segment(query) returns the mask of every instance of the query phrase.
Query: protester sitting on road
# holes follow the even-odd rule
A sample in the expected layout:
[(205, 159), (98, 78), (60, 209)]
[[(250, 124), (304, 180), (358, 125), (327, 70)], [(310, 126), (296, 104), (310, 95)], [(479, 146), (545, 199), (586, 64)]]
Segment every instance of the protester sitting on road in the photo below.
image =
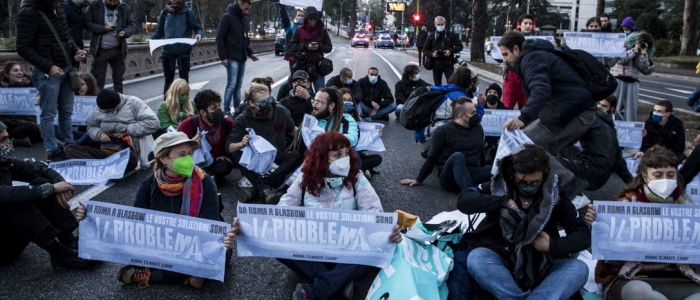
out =
[(176, 131), (184, 132), (188, 137), (201, 143), (201, 135), (197, 135), (197, 130), (202, 132), (206, 131), (205, 139), (211, 147), (210, 153), (214, 161), (211, 165), (203, 168), (206, 173), (214, 178), (215, 182), (219, 185), (223, 183), (226, 176), (230, 174), (235, 165), (228, 155), (226, 155), (225, 144), (227, 136), (231, 133), (233, 126), (233, 120), (226, 118), (221, 108), (222, 100), (221, 96), (212, 90), (208, 89), (199, 92), (195, 95), (194, 102), (197, 114), (181, 122)]
[(296, 127), (299, 127), (305, 115), (311, 113), (312, 109), (312, 104), (313, 94), (310, 90), (311, 84), (309, 74), (303, 70), (299, 70), (293, 73), (292, 88), (284, 98), (279, 99), (279, 104), (288, 109)]
[(245, 101), (247, 105), (245, 112), (234, 120), (234, 126), (232, 132), (227, 136), (225, 147), (226, 151), (231, 157), (234, 163), (238, 164), (242, 156), (244, 147), (248, 146), (250, 139), (247, 128), (253, 129), (256, 135), (264, 139), (278, 150), (273, 162), (279, 166), (275, 170), (264, 176), (242, 166), (238, 168), (242, 175), (252, 184), (253, 188), (242, 188), (244, 193), (243, 202), (250, 202), (258, 193), (267, 204), (277, 204), (281, 195), (275, 188), (280, 187), (288, 175), (295, 171), (301, 163), (303, 158), (298, 152), (287, 151), (286, 136), (294, 137), (295, 127), (288, 110), (275, 102), (266, 86), (254, 83), (245, 93)]
[(394, 111), (395, 111), (396, 107), (392, 93), (386, 81), (379, 76), (379, 70), (375, 67), (370, 67), (367, 76), (359, 80), (358, 83), (362, 90), (362, 99), (355, 99), (360, 103), (361, 114), (365, 121), (371, 121), (376, 119), (389, 120), (389, 114)]
[[(520, 152), (506, 156), (500, 161), (498, 174), (489, 182), (463, 192), (458, 199), (458, 209), (464, 214), (486, 213), (486, 217), (475, 230), (463, 237), (472, 248), (466, 260), (467, 271), (481, 287), (498, 299), (567, 299), (575, 293), (586, 283), (588, 276), (588, 266), (583, 262), (569, 256), (591, 246), (591, 231), (577, 211), (569, 198), (563, 196), (558, 187), (558, 176), (549, 169), (549, 154), (539, 146), (527, 144)], [(562, 227), (567, 235), (560, 238), (559, 231)]]
[[(485, 109), (509, 109), (501, 101), (502, 91), (501, 86), (496, 83), (493, 83), (486, 89), (485, 100), (481, 97), (478, 98), (477, 102), (481, 102)], [(484, 159), (485, 165), (492, 165), (494, 161), (500, 139), (500, 137), (496, 136), (486, 136), (484, 146)]]
[[(419, 129), (414, 132), (414, 137), (417, 142), (422, 145), (423, 149), (421, 155), (425, 158), (431, 147), (431, 139), (436, 129), (444, 124), (448, 121), (453, 118), (453, 115), (451, 103), (456, 99), (463, 96), (469, 97), (476, 89), (475, 85), (478, 85), (478, 77), (475, 70), (466, 66), (459, 66), (449, 79), (448, 84), (439, 86), (430, 86), (431, 91), (440, 91), (445, 93), (444, 98), (438, 104), (433, 115), (431, 125), (423, 129)], [(483, 105), (477, 104), (476, 108), (479, 118), (483, 117)]]
[[(344, 136), (337, 132), (328, 132), (318, 136), (306, 153), (302, 174), (298, 176), (279, 202), (279, 206), (302, 206), (306, 207), (379, 212), (383, 211), (382, 205), (378, 196), (367, 179), (363, 175), (359, 167), (359, 159), (351, 149), (350, 141)], [(277, 259), (282, 263), (297, 273), (301, 274), (314, 283), (310, 284), (299, 283), (293, 295), (293, 299), (327, 299), (340, 290), (344, 298), (353, 300), (353, 280), (359, 278), (372, 267), (362, 265), (340, 264), (331, 264), (299, 260)], [(390, 242), (399, 243), (402, 239), (397, 224), (389, 237)], [(234, 218), (233, 232), (237, 235), (244, 235), (237, 218)]]
[[(339, 132), (345, 136), (350, 142), (351, 147), (356, 147), (359, 139), (359, 129), (355, 120), (350, 114), (344, 113), (344, 102), (338, 90), (334, 88), (322, 88), (315, 94), (315, 98), (311, 102), (313, 107), (311, 113), (318, 121), (317, 126), (321, 128), (326, 132), (332, 131)], [(298, 152), (303, 155), (310, 146), (305, 144), (302, 135), (302, 129), (301, 127), (292, 147), (293, 150)]]
[[(383, 157), (378, 154), (371, 154), (366, 151), (358, 151), (361, 163), (361, 168), (366, 178), (371, 179), (373, 175), (380, 172), (374, 169), (379, 166), (383, 161)], [(343, 100), (344, 105), (343, 112), (352, 116), (352, 117), (357, 123), (362, 122), (362, 120), (359, 115), (358, 108), (350, 90), (346, 88), (341, 88), (339, 92)], [(358, 138), (360, 133), (358, 132)], [(381, 131), (380, 134), (381, 137)]]
[[(255, 83), (267, 86), (271, 96), (272, 90), (272, 85), (274, 81), (271, 77), (267, 76), (268, 77), (256, 77), (251, 80), (251, 83)], [(235, 111), (231, 117), (231, 118), (235, 120), (238, 116), (244, 112), (246, 107), (248, 106), (246, 102), (247, 101), (242, 101), (239, 105), (239, 106), (235, 108)], [(280, 97), (279, 97), (275, 99), (281, 99)], [(281, 91), (282, 87), (280, 87)], [(287, 92), (288, 94), (288, 89)]]
[[(153, 149), (142, 149), (140, 140), (151, 139), (150, 135), (159, 129), (159, 123), (156, 115), (147, 104), (137, 97), (119, 94), (112, 90), (106, 89), (101, 91), (97, 97), (97, 107), (91, 112), (86, 121), (88, 138), (97, 143), (97, 147), (90, 145), (71, 144), (63, 148), (69, 158), (103, 159), (123, 149), (130, 148), (130, 157), (127, 166), (127, 171), (136, 168), (141, 151), (148, 153)], [(141, 168), (148, 167), (142, 163)]]
[(166, 132), (169, 127), (177, 128), (181, 122), (194, 114), (193, 104), (190, 98), (190, 87), (185, 79), (179, 78), (172, 83), (166, 93), (165, 101), (160, 103), (157, 109), (157, 114), (160, 124), (160, 129), (158, 135)]
[[(200, 146), (197, 141), (190, 139), (183, 132), (167, 132), (154, 141), (153, 150), (155, 157), (154, 174), (150, 175), (143, 180), (136, 194), (133, 207), (217, 221), (223, 221), (220, 211), (220, 204), (216, 186), (212, 178), (194, 164), (192, 152)], [(197, 289), (201, 288), (205, 279), (165, 270), (136, 266), (127, 265), (120, 268), (116, 275), (116, 279), (126, 284), (138, 284), (145, 287), (152, 282), (183, 282), (192, 286)], [(225, 248), (232, 249), (233, 243), (233, 230), (224, 237), (223, 244)], [(85, 207), (80, 203), (76, 215), (80, 221), (84, 219), (86, 214)], [(227, 251), (227, 258), (231, 255)]]
[(297, 70), (302, 69), (307, 71), (313, 84), (314, 90), (318, 90), (325, 86), (325, 77), (319, 73), (317, 67), (319, 63), (324, 57), (324, 53), (330, 53), (332, 50), (332, 44), (328, 33), (322, 21), (321, 15), (313, 5), (306, 8), (304, 16), (304, 24), (296, 30), (287, 46), (287, 51), (296, 52), (295, 61), (298, 66), (293, 69)]
[[(695, 265), (647, 262), (617, 261), (601, 260), (597, 262), (595, 278), (597, 283), (603, 284), (603, 288), (605, 299), (616, 300), (651, 299), (696, 299), (700, 297), (700, 286), (697, 281), (698, 277), (695, 271), (699, 266)], [(682, 178), (678, 176), (676, 155), (670, 150), (656, 145), (646, 153), (640, 162), (635, 179), (620, 192), (617, 197), (618, 201), (647, 203), (688, 204), (692, 203), (682, 190)], [(586, 215), (586, 220), (590, 225), (596, 218), (596, 213)]]
[(89, 73), (79, 73), (80, 85), (80, 89), (77, 93), (77, 95), (86, 96), (96, 96), (99, 94), (100, 90), (98, 86), (94, 77)]
[[(4, 123), (0, 122), (0, 227), (4, 235), (3, 242), (3, 253), (0, 257), (0, 267), (17, 258), (30, 242), (34, 243), (49, 253), (52, 265), (68, 268), (85, 269), (94, 266), (97, 262), (79, 258), (77, 251), (78, 244), (73, 232), (78, 227), (78, 223), (71, 212), (68, 202), (72, 196), (74, 189), (72, 185), (66, 182), (63, 177), (43, 163), (39, 162), (29, 162), (12, 157), (13, 147)], [(28, 186), (13, 186), (12, 180), (28, 182)]]
[(639, 152), (633, 157), (638, 158), (642, 157), (647, 150), (657, 145), (661, 145), (674, 152), (678, 161), (682, 163), (686, 158), (683, 152), (685, 148), (685, 129), (683, 125), (683, 121), (677, 118), (673, 113), (673, 104), (667, 100), (662, 100), (655, 104), (649, 117), (646, 121), (643, 133), (642, 145)]
[(409, 97), (417, 88), (425, 86), (429, 86), (431, 85), (420, 78), (420, 70), (418, 66), (413, 64), (407, 64), (404, 68), (401, 80), (397, 81), (395, 85), (395, 98), (396, 108), (395, 112), (397, 119), (399, 119), (401, 111), (403, 108), (406, 101)]
[(325, 87), (335, 87), (338, 89), (347, 88), (352, 91), (353, 98), (358, 99), (362, 99), (362, 89), (360, 86), (358, 81), (353, 80), (353, 72), (349, 68), (345, 67), (340, 70), (339, 75), (330, 78), (326, 83)]
[[(15, 145), (20, 146), (31, 147), (32, 142), (39, 142), (43, 141), (40, 128), (36, 123), (36, 116), (24, 118), (13, 115), (5, 115), (0, 117), (6, 126), (11, 140)], [(32, 82), (30, 76), (22, 71), (21, 66), (18, 62), (8, 61), (4, 65), (0, 72), (0, 88), (28, 88), (32, 87)]]
[(489, 180), (491, 176), (491, 166), (482, 166), (482, 160), (484, 140), (484, 131), (480, 124), (481, 119), (477, 112), (476, 106), (467, 97), (461, 96), (451, 103), (453, 118), (435, 130), (433, 137), (433, 144), (419, 173), (415, 179), (407, 179), (400, 181), (402, 185), (416, 186), (422, 184), (427, 177), (432, 173), (434, 166), (438, 167), (440, 184), (445, 190), (460, 192)]
[(586, 25), (586, 29), (581, 31), (590, 32), (600, 32), (602, 27), (601, 26), (601, 20), (597, 17), (592, 17), (587, 20)]
[[(700, 147), (698, 147), (700, 135), (693, 141), (693, 147), (688, 147), (684, 153), (687, 157), (682, 166), (680, 167), (679, 172), (682, 178), (684, 183), (689, 184), (700, 172)], [(690, 150), (688, 153), (688, 148)]]
[(616, 95), (611, 95), (598, 102), (598, 110), (610, 116), (614, 120), (624, 120), (624, 118), (617, 112), (616, 108), (618, 104), (618, 99)]
[(624, 120), (629, 121), (637, 121), (637, 104), (639, 97), (639, 77), (645, 73), (649, 73), (650, 63), (650, 58), (653, 57), (654, 49), (654, 41), (652, 36), (645, 32), (640, 32), (627, 35), (625, 46), (628, 49), (624, 57), (620, 58), (610, 70), (610, 73), (617, 78), (618, 84), (617, 88), (614, 94), (618, 97), (620, 103), (616, 108), (618, 112), (624, 116)]

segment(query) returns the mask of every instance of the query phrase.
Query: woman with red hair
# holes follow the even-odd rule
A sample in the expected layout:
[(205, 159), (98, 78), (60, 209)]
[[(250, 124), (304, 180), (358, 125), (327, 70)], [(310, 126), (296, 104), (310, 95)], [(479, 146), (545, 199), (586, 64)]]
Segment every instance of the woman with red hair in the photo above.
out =
[[(306, 152), (302, 172), (280, 199), (279, 206), (299, 206), (319, 208), (381, 212), (383, 209), (377, 194), (361, 171), (359, 165), (359, 157), (351, 148), (349, 140), (339, 132), (327, 132), (316, 137), (311, 146)], [(371, 267), (363, 265), (336, 264), (297, 260), (279, 259), (279, 261), (294, 271), (307, 277), (312, 283), (308, 284), (298, 284), (294, 293), (294, 299), (328, 299), (337, 292), (342, 290), (342, 296), (348, 299), (353, 299), (353, 280), (363, 275)], [(398, 225), (395, 225), (388, 239), (396, 244), (402, 240)], [(243, 234), (237, 218), (235, 218), (233, 232), (237, 235)]]

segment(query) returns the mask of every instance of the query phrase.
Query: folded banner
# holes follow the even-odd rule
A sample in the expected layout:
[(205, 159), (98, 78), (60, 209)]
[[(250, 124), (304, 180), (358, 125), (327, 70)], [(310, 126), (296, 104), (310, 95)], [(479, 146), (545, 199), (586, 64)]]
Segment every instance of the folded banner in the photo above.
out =
[(641, 159), (638, 158), (636, 159), (632, 157), (627, 157), (629, 158), (625, 158), (626, 163), (629, 171), (633, 177), (636, 177), (639, 164), (641, 160)]
[(368, 150), (369, 151), (381, 152), (386, 151), (384, 144), (381, 138), (381, 134), (383, 129), (385, 125), (378, 123), (362, 122), (358, 122), (359, 132), (359, 139), (356, 147), (354, 148), (358, 151)]
[(700, 242), (700, 206), (694, 205), (628, 202), (594, 201), (597, 214), (597, 218), (592, 227), (592, 251), (594, 259), (604, 260), (637, 261), (694, 264), (700, 263), (700, 249), (696, 247)]
[[(491, 56), (495, 59), (502, 60), (503, 58), (502, 54), (500, 53), (500, 49), (498, 45), (498, 43), (502, 37), (500, 36), (490, 36), (490, 41), (492, 45)], [(550, 36), (525, 36), (525, 39), (543, 39), (553, 43), (555, 42), (554, 37)]]
[(519, 110), (492, 109), (485, 109), (484, 114), (482, 118), (481, 124), (483, 128), (485, 136), (501, 136), (503, 132), (505, 123), (508, 119), (513, 118), (517, 118), (521, 115)]
[(607, 33), (585, 32), (565, 32), (564, 37), (566, 41), (566, 45), (572, 49), (578, 49), (583, 50), (597, 57), (624, 57), (626, 52), (625, 43), (626, 37), (624, 33)]
[(300, 130), (305, 146), (309, 149), (313, 141), (318, 135), (325, 133), (324, 129), (317, 126), (318, 122), (316, 118), (311, 115), (305, 113)]
[(196, 44), (196, 39), (188, 38), (175, 38), (171, 39), (151, 39), (148, 41), (151, 55), (153, 56), (153, 51), (158, 48), (163, 46), (172, 44), (181, 43), (192, 45)]
[(641, 148), (642, 141), (643, 137), (642, 132), (644, 128), (644, 122), (626, 121), (614, 121), (615, 127), (616, 128), (619, 145), (620, 147)]
[(33, 88), (2, 88), (0, 91), (0, 115), (24, 115), (31, 116), (36, 115), (36, 105), (35, 105), (38, 95), (38, 91)]
[(320, 11), (322, 10), (323, 0), (280, 0), (280, 4), (291, 6), (306, 8), (306, 7), (313, 6), (318, 10)]
[[(696, 175), (691, 181), (686, 184), (686, 194), (690, 197), (692, 201), (696, 203), (700, 203), (700, 175)], [(679, 168), (680, 170), (680, 165)]]
[(499, 141), (496, 154), (494, 159), (494, 163), (491, 171), (492, 175), (496, 175), (498, 171), (498, 162), (504, 157), (518, 152), (522, 150), (524, 144), (533, 144), (532, 140), (519, 129), (511, 130), (504, 130)]
[[(71, 119), (73, 126), (84, 126), (87, 124), (85, 122), (88, 117), (97, 107), (96, 100), (97, 96), (74, 96), (73, 113)], [(40, 123), (40, 118), (41, 110), (39, 106), (35, 106), (37, 119), (37, 123)], [(54, 118), (54, 124), (58, 126), (58, 118)]]
[(275, 147), (262, 137), (256, 135), (254, 130), (251, 128), (246, 128), (249, 134), (250, 138), (248, 146), (243, 148), (243, 153), (239, 162), (240, 165), (259, 174), (264, 174), (269, 170), (275, 159), (277, 151)]
[(388, 266), (396, 248), (396, 244), (389, 242), (389, 236), (397, 220), (397, 213), (386, 213), (297, 207), (261, 205), (238, 203), (238, 216), (243, 234), (237, 237), (237, 252), (239, 256), (258, 256), (322, 262), (367, 265), (382, 268)]
[(86, 259), (105, 261), (164, 270), (220, 281), (224, 281), (225, 259), (225, 249), (223, 242), (225, 234), (230, 231), (230, 225), (222, 222), (114, 204), (87, 200), (84, 204), (87, 211), (86, 218), (80, 222), (79, 257)]
[(121, 179), (125, 172), (128, 163), (130, 148), (126, 148), (104, 159), (73, 159), (57, 162), (50, 162), (49, 167), (53, 169), (61, 175), (65, 180), (73, 185), (102, 185), (111, 179)]

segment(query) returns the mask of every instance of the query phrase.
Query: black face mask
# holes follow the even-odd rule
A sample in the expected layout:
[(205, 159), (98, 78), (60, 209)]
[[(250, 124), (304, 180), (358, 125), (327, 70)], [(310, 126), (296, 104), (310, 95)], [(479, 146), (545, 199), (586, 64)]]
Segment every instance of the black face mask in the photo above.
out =
[(518, 193), (524, 197), (529, 198), (531, 198), (535, 196), (539, 191), (541, 186), (541, 182), (539, 182), (532, 184), (528, 184), (523, 182), (519, 182), (518, 184), (517, 182), (517, 187)]
[(219, 109), (211, 113), (210, 114), (209, 112), (207, 117), (210, 123), (215, 124), (217, 124), (222, 122), (226, 119), (225, 118), (223, 111)]
[(271, 105), (267, 104), (269, 105), (261, 106), (259, 106), (258, 111), (261, 115), (266, 116), (270, 113), (271, 109)]
[(120, 3), (115, 4), (117, 5), (110, 5), (106, 3), (104, 4), (106, 5), (108, 9), (113, 10), (117, 9), (120, 4)]
[(488, 104), (493, 105), (497, 104), (499, 100), (498, 96), (494, 95), (488, 95), (486, 100)]
[(474, 128), (478, 126), (479, 125), (481, 120), (478, 114), (476, 114), (468, 119), (468, 124), (470, 128)]

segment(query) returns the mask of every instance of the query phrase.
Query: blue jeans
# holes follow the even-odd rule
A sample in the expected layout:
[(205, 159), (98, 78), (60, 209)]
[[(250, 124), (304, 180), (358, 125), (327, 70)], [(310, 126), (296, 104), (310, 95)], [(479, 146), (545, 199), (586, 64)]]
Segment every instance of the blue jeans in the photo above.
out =
[(396, 106), (395, 113), (397, 117), (398, 120), (400, 117), (401, 111), (403, 110), (404, 106), (404, 104), (400, 104)]
[(317, 74), (316, 78), (313, 82), (314, 93), (320, 89), (325, 87), (325, 77)]
[(312, 290), (306, 292), (311, 292), (311, 299), (330, 299), (332, 295), (341, 289), (344, 285), (353, 280), (360, 277), (372, 267), (363, 265), (343, 264), (336, 264), (297, 260), (281, 259), (277, 259), (283, 264), (296, 273), (300, 274), (313, 281), (311, 285)]
[(231, 102), (233, 99), (234, 108), (238, 108), (241, 101), (241, 89), (245, 71), (245, 62), (240, 62), (233, 60), (228, 59), (228, 66), (226, 67), (227, 75), (227, 84), (225, 89), (224, 98), (224, 105), (221, 109), (226, 113), (230, 113), (231, 109)]
[(439, 180), (442, 187), (448, 191), (456, 191), (460, 192), (476, 185), (490, 180), (491, 176), (491, 167), (487, 166), (483, 167), (477, 167), (467, 166), (467, 160), (463, 153), (459, 152), (454, 152), (445, 163), (439, 175)]
[(586, 283), (588, 276), (588, 267), (580, 260), (569, 258), (554, 260), (553, 264), (547, 273), (543, 281), (534, 290), (523, 291), (516, 283), (511, 274), (510, 270), (506, 267), (508, 263), (506, 259), (492, 250), (485, 248), (475, 248), (469, 255), (467, 261), (469, 272), (479, 285), (498, 299), (567, 299), (580, 289)]
[(40, 96), (40, 106), (41, 110), (40, 119), (40, 126), (45, 148), (48, 154), (55, 154), (60, 152), (55, 136), (53, 123), (58, 114), (58, 131), (64, 142), (69, 144), (74, 143), (72, 131), (72, 123), (71, 119), (73, 110), (74, 98), (74, 94), (65, 67), (63, 70), (65, 74), (62, 78), (50, 77), (46, 78), (44, 73), (36, 67), (32, 73), (32, 81), (39, 92)]
[[(387, 106), (379, 109), (374, 118), (375, 119), (388, 118), (388, 114), (396, 110), (396, 103), (392, 103)], [(367, 107), (364, 103), (360, 102), (360, 107), (362, 112), (362, 116), (364, 117), (368, 117), (371, 113), (373, 109), (372, 107)]]

